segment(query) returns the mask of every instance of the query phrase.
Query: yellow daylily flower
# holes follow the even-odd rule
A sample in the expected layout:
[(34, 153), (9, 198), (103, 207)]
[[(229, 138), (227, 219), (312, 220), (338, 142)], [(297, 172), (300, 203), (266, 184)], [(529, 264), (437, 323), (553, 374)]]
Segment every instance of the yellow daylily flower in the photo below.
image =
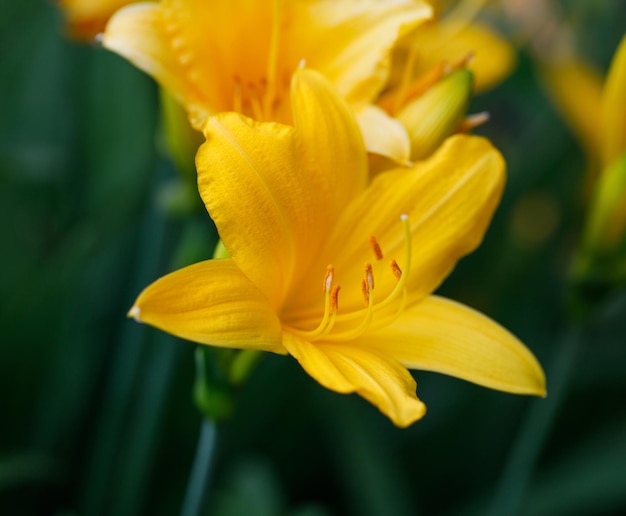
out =
[(581, 246), (574, 264), (574, 273), (577, 278), (595, 279), (600, 281), (621, 282), (626, 278), (626, 36), (624, 36), (615, 54), (598, 103), (602, 107), (595, 114), (594, 120), (601, 120), (598, 139), (595, 150), (602, 168), (590, 200)]
[(602, 95), (602, 77), (594, 68), (572, 56), (561, 61), (557, 60), (540, 65), (541, 76), (553, 103), (584, 149), (592, 177), (596, 177), (599, 164), (602, 127), (601, 117)]
[(223, 113), (209, 119), (204, 129), (206, 140), (196, 157), (199, 190), (230, 257), (202, 262), (166, 275), (142, 291), (128, 315), (185, 339), (214, 346), (259, 350), (292, 355), (318, 383), (338, 393), (358, 393), (402, 428), (423, 417), (426, 406), (416, 397), (416, 383), (406, 368), (424, 369), (453, 375), (488, 387), (514, 393), (544, 395), (546, 386), (542, 369), (528, 349), (504, 328), (466, 306), (431, 294), (463, 256), (478, 246), (502, 194), (505, 165), (499, 153), (483, 138), (460, 135), (448, 139), (432, 157), (409, 168), (390, 170), (370, 179), (366, 153), (360, 131), (347, 104), (321, 74), (302, 69), (293, 76), (291, 95), (294, 126), (256, 122), (237, 113)]
[[(392, 53), (392, 68), (389, 80), (383, 93), (377, 101), (377, 105), (387, 116), (395, 119), (408, 134), (411, 160), (425, 159), (449, 136), (457, 132), (465, 132), (486, 121), (489, 116), (485, 113), (467, 117), (467, 110), (473, 94), (491, 88), (508, 76), (514, 67), (516, 60), (516, 54), (513, 46), (486, 27), (472, 21), (482, 7), (483, 1), (465, 0), (444, 14), (419, 25), (399, 40)], [(388, 149), (392, 146), (387, 142), (393, 138), (397, 149), (404, 143), (392, 130), (391, 124), (378, 115), (379, 123), (363, 123), (364, 114), (372, 118), (371, 108), (358, 113), (368, 150), (376, 149), (374, 142)], [(397, 158), (402, 153), (386, 151), (381, 154)], [(430, 2), (438, 13), (443, 7), (437, 2)]]
[(289, 85), (292, 74), (302, 62), (324, 74), (355, 109), (369, 105), (387, 81), (389, 53), (396, 39), (432, 15), (430, 5), (419, 0), (396, 0), (381, 2), (377, 0), (232, 0), (228, 2), (204, 2), (193, 0), (163, 0), (157, 4), (141, 3), (122, 9), (110, 21), (103, 35), (102, 45), (126, 58), (151, 75), (187, 108), (193, 126), (200, 129), (209, 115), (225, 111), (236, 111), (258, 120), (290, 123)]
[(517, 60), (515, 48), (501, 36), (485, 25), (477, 22), (444, 17), (424, 24), (405, 37), (397, 49), (396, 61), (400, 67), (408, 59), (411, 52), (418, 52), (419, 56), (415, 61), (415, 75), (421, 75), (443, 62), (453, 63), (469, 54), (473, 55), (467, 66), (475, 75), (475, 89), (478, 94), (496, 86), (509, 76), (515, 67)]
[(93, 39), (95, 36), (103, 31), (110, 17), (119, 9), (138, 0), (58, 0), (58, 4), (65, 14), (71, 35), (79, 39)]
[(601, 115), (602, 119), (602, 135), (601, 150), (602, 162), (605, 167), (610, 165), (620, 158), (626, 150), (626, 35), (621, 41), (612, 61), (610, 69), (604, 84)]

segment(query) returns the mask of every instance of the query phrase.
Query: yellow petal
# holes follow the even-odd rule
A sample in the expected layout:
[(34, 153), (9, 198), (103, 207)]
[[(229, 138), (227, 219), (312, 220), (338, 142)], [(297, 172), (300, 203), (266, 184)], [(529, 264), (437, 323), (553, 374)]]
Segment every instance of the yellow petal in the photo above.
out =
[(221, 259), (202, 262), (180, 269), (157, 280), (142, 292), (129, 312), (135, 319), (182, 338), (204, 344), (230, 348), (253, 349), (284, 353), (281, 341), (281, 329), (279, 320), (264, 296), (241, 272), (231, 259)]
[(368, 152), (388, 158), (399, 164), (408, 165), (410, 158), (410, 142), (407, 132), (401, 123), (391, 117), (381, 109), (375, 106), (367, 106), (357, 112), (356, 115), (365, 143)]
[(541, 70), (542, 77), (553, 102), (573, 132), (579, 139), (591, 161), (595, 163), (600, 152), (602, 91), (602, 78), (597, 72), (581, 61), (569, 60), (564, 62), (550, 63)]
[(408, 368), (432, 371), (446, 374), (497, 390), (519, 394), (545, 395), (545, 377), (542, 369), (534, 356), (521, 342), (505, 329), (487, 317), (463, 305), (441, 297), (429, 296), (420, 303), (409, 309), (392, 325), (374, 335), (368, 334), (360, 339), (360, 344), (369, 349), (375, 349), (390, 355)]
[[(373, 101), (388, 79), (389, 53), (395, 41), (409, 30), (432, 16), (432, 9), (426, 2), (402, 0), (387, 1), (373, 0), (320, 0), (307, 2), (307, 8), (295, 10), (293, 22), (289, 28), (293, 33), (292, 38), (300, 44), (287, 46), (284, 50), (293, 63), (305, 58), (308, 66), (321, 72), (334, 84), (342, 95), (357, 109)], [(307, 27), (308, 31), (302, 35), (302, 27)]]
[(108, 20), (117, 10), (126, 5), (132, 3), (132, 0), (101, 0), (97, 1), (89, 0), (59, 0), (58, 3), (64, 12), (71, 30), (72, 36), (84, 39), (89, 39), (94, 37), (103, 30)]
[(123, 10), (115, 15), (105, 31), (103, 42), (106, 47), (120, 54), (154, 77), (187, 107), (195, 127), (200, 127), (211, 113), (233, 110), (262, 119), (289, 121), (287, 90), (291, 75), (301, 61), (327, 75), (349, 102), (364, 104), (373, 99), (385, 82), (388, 65), (386, 61), (389, 50), (398, 35), (430, 15), (431, 8), (422, 1), (397, 0), (393, 2), (342, 0), (309, 0), (300, 2), (237, 0), (226, 2), (200, 2), (189, 0), (164, 0), (152, 8), (145, 6)]
[(311, 177), (302, 180), (315, 182), (311, 187), (316, 189), (320, 214), (329, 221), (323, 225), (328, 227), (333, 223), (349, 201), (364, 190), (369, 181), (369, 176), (366, 152), (361, 133), (353, 114), (344, 99), (340, 97), (336, 89), (324, 76), (312, 70), (302, 69), (293, 75), (291, 92), (293, 117), (300, 152), (306, 155)]
[(188, 71), (182, 64), (179, 57), (171, 46), (170, 35), (167, 30), (168, 23), (161, 3), (138, 3), (127, 6), (115, 13), (110, 20), (102, 36), (102, 43), (104, 47), (123, 56), (140, 69), (154, 77), (160, 84), (178, 100), (185, 103), (186, 107), (202, 104), (203, 100), (190, 82)]
[(276, 309), (280, 303), (293, 272), (297, 250), (294, 239), (298, 216), (307, 210), (295, 205), (293, 196), (301, 195), (304, 205), (312, 193), (303, 190), (303, 185), (298, 180), (298, 159), (293, 136), (293, 128), (277, 124), (261, 124), (234, 113), (225, 113), (210, 118), (204, 128), (207, 140), (200, 148), (196, 157), (199, 190), (208, 211), (215, 223), (225, 247), (242, 271), (266, 295)]
[[(378, 282), (395, 284), (395, 279), (386, 266), (389, 259), (396, 259), (404, 274), (408, 274), (407, 287), (411, 296), (422, 297), (432, 292), (450, 272), (458, 260), (476, 248), (481, 241), (500, 198), (504, 183), (504, 162), (498, 151), (486, 140), (479, 137), (459, 135), (448, 139), (430, 159), (416, 163), (411, 169), (397, 169), (379, 174), (366, 191), (349, 205), (338, 222), (322, 256), (323, 262), (334, 264), (336, 281), (342, 285), (340, 305), (343, 310), (363, 309), (363, 300), (360, 288), (364, 262), (374, 260), (374, 255), (368, 241), (370, 234), (377, 238), (385, 258), (385, 269), (375, 278)], [(400, 217), (407, 213), (410, 226), (412, 256), (410, 270), (404, 258), (406, 242)]]
[(283, 345), (290, 355), (296, 358), (305, 371), (323, 386), (326, 388), (343, 394), (355, 392), (356, 388), (337, 368), (326, 354), (318, 346), (286, 331), (283, 334)]
[(286, 333), (283, 344), (310, 375), (326, 388), (342, 393), (355, 392), (374, 405), (396, 425), (400, 427), (405, 427), (422, 418), (427, 410), (425, 406), (415, 395), (416, 383), (408, 371), (394, 360), (390, 360), (380, 353), (348, 346), (322, 345), (315, 345)]
[(455, 62), (471, 53), (473, 58), (469, 66), (475, 77), (475, 92), (482, 92), (494, 87), (505, 79), (513, 70), (516, 64), (516, 55), (514, 47), (490, 29), (477, 23), (468, 24), (453, 20), (443, 20), (439, 22), (433, 22), (418, 28), (415, 32), (415, 39), (413, 43), (419, 48), (419, 69), (424, 72), (443, 61), (450, 63)]
[[(366, 156), (359, 130), (345, 103), (319, 73), (304, 70), (297, 73), (294, 79), (293, 105), (296, 128), (271, 123), (260, 124), (235, 114), (223, 114), (210, 118), (205, 127), (206, 142), (199, 150), (196, 161), (200, 193), (210, 214), (213, 218), (226, 248), (245, 274), (266, 294), (277, 310), (288, 290), (301, 279), (299, 275), (310, 274), (308, 265), (326, 240), (339, 214), (348, 202), (364, 188), (367, 178)], [(324, 265), (319, 281), (323, 278)]]
[(608, 167), (621, 155), (626, 151), (626, 35), (622, 40), (613, 58), (610, 70), (605, 83), (602, 102), (602, 155), (604, 167)]

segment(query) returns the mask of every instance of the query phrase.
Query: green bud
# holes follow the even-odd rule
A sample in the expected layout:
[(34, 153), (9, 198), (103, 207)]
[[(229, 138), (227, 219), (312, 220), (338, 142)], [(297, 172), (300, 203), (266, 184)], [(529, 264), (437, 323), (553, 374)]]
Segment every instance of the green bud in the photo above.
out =
[(396, 117), (408, 131), (411, 143), (411, 159), (415, 161), (423, 159), (427, 157), (438, 148), (445, 139), (456, 131), (467, 112), (473, 89), (473, 73), (466, 69), (458, 69), (434, 85), (422, 95), (405, 106)]
[(210, 420), (218, 422), (229, 418), (234, 408), (233, 392), (227, 377), (228, 364), (231, 360), (232, 350), (224, 349), (215, 349), (200, 345), (196, 349), (195, 357), (196, 375), (193, 391), (194, 402), (202, 414)]
[(584, 229), (582, 242), (574, 263), (574, 276), (577, 281), (589, 280), (610, 283), (619, 283), (626, 280), (626, 154), (625, 152), (602, 173), (592, 197)]

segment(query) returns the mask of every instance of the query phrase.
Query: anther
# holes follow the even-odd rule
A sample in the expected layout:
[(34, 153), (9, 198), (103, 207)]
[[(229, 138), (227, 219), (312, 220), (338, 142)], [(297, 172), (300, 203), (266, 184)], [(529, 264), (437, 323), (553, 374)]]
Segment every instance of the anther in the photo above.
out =
[(467, 68), (474, 60), (475, 56), (474, 52), (470, 51), (463, 56), (462, 56), (452, 63), (453, 70), (456, 70), (462, 68)]
[(366, 305), (369, 305), (369, 301), (370, 297), (369, 290), (367, 283), (365, 279), (363, 279), (361, 285), (361, 289)]
[(402, 271), (397, 263), (395, 259), (391, 260), (390, 265), (392, 272), (396, 280), (398, 281), (401, 279), (402, 275)]
[(326, 274), (324, 278), (323, 289), (326, 292), (330, 291), (330, 290), (334, 276), (334, 268), (332, 265), (328, 265)]
[(382, 260), (383, 258), (383, 254), (380, 246), (376, 240), (374, 236), (370, 236), (369, 239), (370, 244), (373, 250), (375, 256), (378, 261)]
[(372, 266), (370, 263), (366, 263), (365, 266), (365, 278), (369, 290), (373, 290), (374, 288), (374, 278), (373, 273)]
[(464, 120), (462, 120), (457, 129), (457, 131), (463, 133), (468, 132), (473, 129), (485, 123), (489, 120), (490, 116), (488, 112), (484, 111), (466, 116)]
[(329, 313), (332, 314), (337, 311), (338, 307), (338, 298), (339, 292), (341, 288), (339, 284), (332, 288), (331, 296)]

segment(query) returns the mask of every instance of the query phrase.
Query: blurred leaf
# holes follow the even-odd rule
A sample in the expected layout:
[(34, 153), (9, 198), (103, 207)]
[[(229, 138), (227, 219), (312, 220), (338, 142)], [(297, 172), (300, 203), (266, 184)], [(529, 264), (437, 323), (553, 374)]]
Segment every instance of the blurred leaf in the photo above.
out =
[(579, 443), (557, 462), (538, 476), (528, 498), (527, 509), (523, 512), (529, 516), (548, 516), (556, 514), (566, 514), (571, 516), (593, 514), (618, 514), (626, 509), (626, 421), (621, 413), (621, 421), (612, 427), (600, 430)]

